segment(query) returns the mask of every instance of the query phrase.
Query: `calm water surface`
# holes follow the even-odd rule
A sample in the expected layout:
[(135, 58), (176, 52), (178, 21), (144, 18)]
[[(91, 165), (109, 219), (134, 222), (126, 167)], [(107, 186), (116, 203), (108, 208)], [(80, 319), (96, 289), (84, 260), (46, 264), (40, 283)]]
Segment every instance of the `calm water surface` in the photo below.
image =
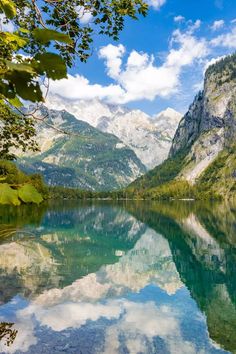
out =
[(58, 354), (63, 353), (77, 354), (154, 353), (202, 354), (207, 353), (236, 353), (236, 209), (233, 205), (201, 204), (193, 202), (112, 204), (108, 203), (84, 204), (66, 202), (53, 205), (34, 207), (0, 207), (0, 353)]

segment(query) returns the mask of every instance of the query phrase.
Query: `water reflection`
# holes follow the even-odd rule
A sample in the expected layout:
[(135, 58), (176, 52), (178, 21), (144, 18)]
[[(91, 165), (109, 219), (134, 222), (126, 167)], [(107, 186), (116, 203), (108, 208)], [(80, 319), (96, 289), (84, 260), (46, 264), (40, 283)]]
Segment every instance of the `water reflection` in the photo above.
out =
[(3, 322), (1, 323), (0, 324), (0, 340), (3, 341), (4, 341), (4, 345), (8, 346), (8, 347), (13, 344), (18, 332), (17, 330), (11, 328), (14, 326), (14, 323), (7, 323)]
[(1, 214), (2, 228), (17, 229), (16, 233), (9, 232), (0, 245), (0, 300), (0, 322), (14, 323), (12, 329), (19, 332), (9, 347), (0, 341), (0, 353), (108, 353), (220, 353), (236, 351), (236, 295), (235, 248), (236, 214), (233, 206), (210, 205), (193, 203), (182, 203), (154, 204), (145, 202), (137, 204), (131, 203), (123, 205), (98, 204), (64, 205), (43, 206), (35, 217), (34, 212), (13, 208)]
[(176, 213), (176, 203), (168, 204), (163, 216), (163, 206), (157, 204), (153, 205), (148, 208), (148, 213), (142, 208), (134, 210), (139, 219), (144, 220), (148, 219), (148, 223), (152, 228), (161, 233), (168, 240), (176, 267), (180, 275), (181, 279), (190, 292), (192, 297), (206, 317), (210, 337), (223, 348), (229, 351), (236, 352), (236, 241), (236, 211), (233, 205), (207, 205), (197, 204), (189, 206), (173, 217), (173, 213)]

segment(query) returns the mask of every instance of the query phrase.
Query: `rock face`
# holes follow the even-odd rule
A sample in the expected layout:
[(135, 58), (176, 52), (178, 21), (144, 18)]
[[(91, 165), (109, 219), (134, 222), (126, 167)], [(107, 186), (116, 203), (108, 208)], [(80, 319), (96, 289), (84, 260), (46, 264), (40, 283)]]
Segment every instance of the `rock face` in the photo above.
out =
[(130, 110), (122, 106), (109, 105), (95, 99), (90, 101), (84, 101), (80, 100), (74, 101), (67, 100), (59, 96), (51, 95), (47, 102), (47, 107), (55, 109), (65, 109), (72, 114), (78, 119), (86, 122), (103, 132), (113, 134), (119, 138), (125, 145), (132, 149), (147, 169), (151, 169), (163, 162), (168, 156), (172, 140), (182, 115), (174, 110), (169, 108), (155, 116), (151, 117), (140, 110)]
[(143, 112), (138, 110), (129, 111), (129, 112), (121, 114), (117, 114), (110, 119), (106, 120), (106, 124), (104, 124), (104, 118), (100, 118), (100, 123), (97, 128), (115, 135), (134, 151), (145, 166), (150, 169), (162, 163), (167, 158), (176, 129), (181, 118), (181, 114), (171, 109), (168, 109), (160, 113), (152, 118)]
[(236, 131), (236, 54), (225, 58), (208, 68), (205, 76), (204, 91), (199, 93), (190, 107), (188, 111), (181, 121), (174, 137), (169, 156), (174, 157), (180, 151), (185, 149), (189, 150), (187, 158), (188, 162), (185, 169), (182, 172), (182, 176), (190, 182), (195, 183), (197, 179), (202, 173), (215, 159), (221, 151), (235, 143)]
[[(27, 156), (21, 156), (19, 163), (24, 170), (31, 173), (39, 172), (43, 174), (48, 185), (59, 185), (69, 187), (74, 187), (93, 190), (110, 190), (122, 187), (127, 185), (136, 178), (144, 173), (146, 169), (134, 152), (115, 136), (110, 134), (104, 133), (84, 122), (77, 119), (72, 115), (65, 111), (49, 110), (43, 107), (40, 114), (47, 117), (45, 124), (38, 127), (38, 140), (41, 151)], [(70, 134), (63, 134), (63, 130)]]

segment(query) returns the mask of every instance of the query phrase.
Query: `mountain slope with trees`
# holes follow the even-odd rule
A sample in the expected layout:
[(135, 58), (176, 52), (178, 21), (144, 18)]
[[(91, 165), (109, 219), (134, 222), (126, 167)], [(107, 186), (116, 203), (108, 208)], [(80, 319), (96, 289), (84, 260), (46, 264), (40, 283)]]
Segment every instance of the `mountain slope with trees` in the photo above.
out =
[(134, 152), (116, 137), (112, 134), (104, 133), (91, 126), (87, 122), (80, 121), (66, 111), (62, 111), (48, 110), (45, 106), (41, 110), (41, 117), (47, 117), (44, 121), (44, 125), (39, 124), (37, 138), (40, 148), (40, 152), (29, 153), (27, 157), (24, 153), (18, 162), (22, 169), (29, 173), (36, 173), (40, 172), (44, 177), (47, 184), (51, 186), (60, 186), (78, 188), (86, 190), (94, 190), (98, 191), (118, 189), (128, 185), (133, 180), (146, 172), (146, 168), (137, 157)]
[(236, 133), (236, 53), (221, 60), (207, 69), (205, 76), (204, 91), (199, 93), (190, 107), (188, 111), (181, 121), (174, 137), (169, 157), (162, 165), (154, 169), (130, 185), (128, 189), (129, 193), (134, 193), (152, 198), (173, 197), (201, 197), (206, 196), (214, 198), (219, 197), (234, 197), (236, 188), (236, 149), (235, 145)]

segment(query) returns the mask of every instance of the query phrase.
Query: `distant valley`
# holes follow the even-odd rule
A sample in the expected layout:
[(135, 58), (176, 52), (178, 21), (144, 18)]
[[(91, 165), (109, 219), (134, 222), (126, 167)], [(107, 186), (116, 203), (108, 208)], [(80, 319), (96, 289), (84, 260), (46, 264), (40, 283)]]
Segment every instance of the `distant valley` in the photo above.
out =
[[(96, 100), (88, 102), (70, 102), (62, 99), (58, 96), (51, 96), (47, 103), (47, 107), (43, 105), (37, 114), (42, 117), (47, 116), (44, 123), (37, 125), (37, 139), (41, 150), (37, 153), (21, 154), (18, 161), (21, 168), (28, 173), (41, 173), (44, 177), (47, 184), (53, 186), (57, 185), (62, 186), (97, 191), (111, 190), (123, 188), (155, 166), (159, 164), (167, 158), (171, 146), (171, 142), (182, 115), (170, 108), (151, 118), (143, 112), (137, 110), (133, 111), (121, 106), (108, 105)], [(47, 108), (48, 107), (57, 107), (57, 109)], [(63, 134), (64, 130), (69, 134)]]
[(169, 108), (152, 117), (139, 110), (130, 110), (125, 107), (106, 104), (96, 99), (90, 101), (74, 100), (68, 100), (57, 95), (50, 95), (47, 101), (47, 107), (59, 110), (65, 110), (71, 113), (78, 119), (86, 122), (98, 129), (104, 132), (114, 134), (131, 149), (135, 152), (137, 156), (145, 166), (149, 169), (153, 168), (161, 163), (167, 158), (175, 132), (183, 115), (171, 108)]

